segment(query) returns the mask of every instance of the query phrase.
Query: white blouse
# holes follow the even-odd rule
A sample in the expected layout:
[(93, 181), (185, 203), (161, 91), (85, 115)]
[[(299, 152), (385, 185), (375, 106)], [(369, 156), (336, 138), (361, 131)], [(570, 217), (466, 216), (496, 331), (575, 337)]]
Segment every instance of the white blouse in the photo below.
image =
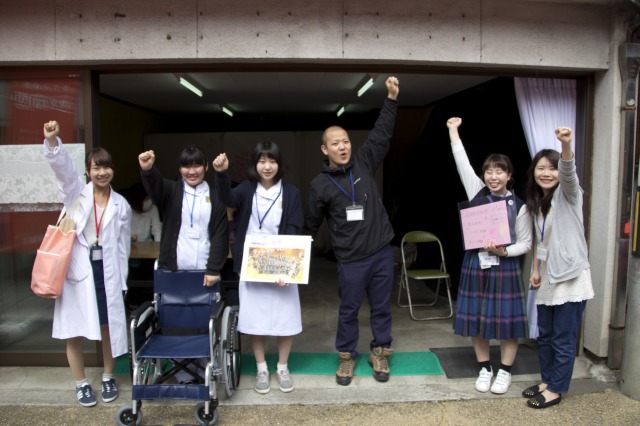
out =
[(211, 203), (210, 190), (207, 182), (202, 182), (195, 189), (184, 182), (184, 191), (182, 209), (182, 222), (178, 238), (177, 255), (177, 268), (180, 270), (205, 270), (209, 256), (210, 246), (208, 227), (211, 215)]

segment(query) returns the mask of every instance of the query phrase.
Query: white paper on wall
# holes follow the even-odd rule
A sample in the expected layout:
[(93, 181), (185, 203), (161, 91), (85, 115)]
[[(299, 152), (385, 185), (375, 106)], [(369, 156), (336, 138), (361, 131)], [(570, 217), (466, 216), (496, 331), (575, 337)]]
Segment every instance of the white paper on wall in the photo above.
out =
[[(54, 174), (43, 153), (43, 145), (39, 144), (32, 145), (0, 145), (0, 205), (9, 204), (60, 203), (61, 199), (57, 182)], [(85, 156), (85, 144), (79, 143), (64, 144), (73, 159), (80, 180), (86, 183), (84, 162)]]

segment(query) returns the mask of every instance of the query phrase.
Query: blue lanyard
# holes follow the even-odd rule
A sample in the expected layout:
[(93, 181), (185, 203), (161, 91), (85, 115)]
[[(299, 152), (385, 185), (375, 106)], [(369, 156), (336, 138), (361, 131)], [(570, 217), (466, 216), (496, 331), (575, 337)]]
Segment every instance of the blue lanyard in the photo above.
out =
[(536, 217), (536, 224), (540, 232), (541, 236), (541, 242), (543, 242), (544, 238), (544, 233), (546, 221), (546, 217), (544, 217), (542, 225), (542, 227), (541, 228), (539, 222)]
[(187, 205), (190, 211), (190, 226), (192, 229), (193, 225), (193, 213), (195, 209), (195, 203), (196, 199), (195, 188), (194, 189), (193, 198), (193, 202), (191, 207), (189, 207), (188, 201), (188, 197), (186, 197), (187, 194), (188, 196), (188, 191), (187, 193), (186, 189), (184, 190), (186, 199)]
[(347, 193), (337, 182), (331, 175), (327, 173), (328, 178), (333, 182), (335, 186), (339, 189), (351, 200), (353, 205), (355, 205), (355, 191), (354, 184), (352, 176), (352, 168), (348, 171), (350, 172), (349, 177), (351, 185), (352, 190), (352, 194)]
[(262, 229), (262, 225), (267, 215), (270, 211), (273, 206), (280, 196), (282, 191), (282, 187), (278, 194), (269, 207), (262, 218), (260, 218), (260, 214), (258, 206), (257, 194), (257, 190), (254, 194), (255, 201), (256, 207), (256, 213), (258, 217), (259, 225), (259, 229)]

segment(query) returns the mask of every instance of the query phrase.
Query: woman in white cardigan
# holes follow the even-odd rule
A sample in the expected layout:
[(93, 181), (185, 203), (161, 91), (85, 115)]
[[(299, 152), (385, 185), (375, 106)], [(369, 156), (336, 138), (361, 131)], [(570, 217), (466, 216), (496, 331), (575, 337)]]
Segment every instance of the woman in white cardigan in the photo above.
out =
[(68, 216), (75, 221), (77, 235), (72, 250), (71, 258), (61, 297), (55, 300), (52, 338), (67, 340), (67, 358), (76, 383), (76, 395), (79, 403), (84, 406), (95, 406), (97, 401), (90, 384), (86, 379), (82, 347), (84, 339), (101, 340), (104, 363), (104, 372), (102, 378), (102, 401), (109, 402), (116, 400), (118, 393), (113, 375), (116, 357), (128, 352), (125, 309), (122, 294), (127, 289), (128, 259), (130, 251), (130, 235), (131, 209), (123, 197), (110, 188), (113, 177), (113, 165), (110, 154), (100, 147), (89, 152), (86, 157), (86, 174), (90, 181), (85, 184), (79, 178), (72, 160), (58, 136), (60, 129), (56, 120), (44, 124), (44, 154), (55, 174)]
[(568, 392), (574, 366), (577, 335), (587, 300), (594, 297), (583, 222), (583, 197), (576, 172), (574, 155), (571, 148), (572, 132), (570, 128), (560, 126), (555, 133), (562, 146), (561, 154), (554, 150), (546, 149), (539, 152), (534, 158), (528, 172), (527, 197), (526, 204), (534, 221), (535, 243), (533, 249), (533, 271), (530, 278), (531, 287), (537, 290), (536, 302), (538, 313), (538, 350), (542, 382), (524, 390), (522, 395), (530, 400), (526, 403), (533, 408), (545, 408), (560, 403), (562, 394)]

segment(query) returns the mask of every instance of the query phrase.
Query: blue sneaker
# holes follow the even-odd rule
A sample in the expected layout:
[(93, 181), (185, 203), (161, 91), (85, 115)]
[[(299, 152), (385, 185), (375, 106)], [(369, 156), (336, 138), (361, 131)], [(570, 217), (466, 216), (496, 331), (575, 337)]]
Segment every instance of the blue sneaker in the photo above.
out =
[(76, 387), (76, 393), (79, 404), (86, 407), (96, 406), (97, 402), (96, 398), (90, 385), (88, 384), (81, 387)]
[(106, 381), (102, 380), (102, 400), (107, 403), (115, 400), (118, 396), (118, 391), (114, 379), (110, 379)]

